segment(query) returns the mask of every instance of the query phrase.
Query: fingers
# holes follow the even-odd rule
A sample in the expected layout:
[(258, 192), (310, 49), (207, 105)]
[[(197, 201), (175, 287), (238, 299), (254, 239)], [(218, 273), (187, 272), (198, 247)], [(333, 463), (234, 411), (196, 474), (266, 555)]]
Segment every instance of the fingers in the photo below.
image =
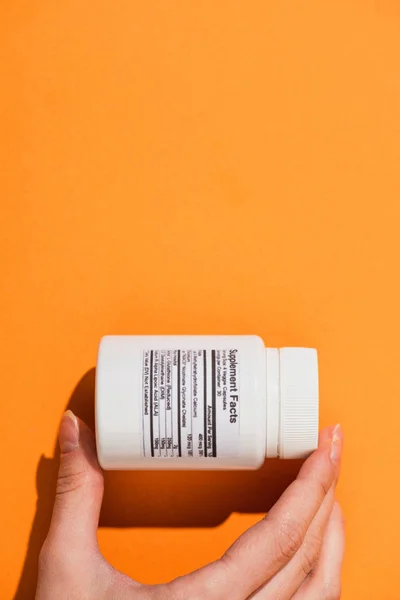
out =
[(96, 535), (103, 493), (103, 476), (97, 461), (94, 438), (92, 431), (69, 410), (63, 416), (60, 426), (59, 439), (61, 454), (55, 501), (50, 529), (46, 544), (53, 543), (58, 544), (72, 552), (76, 549), (82, 550), (97, 548), (97, 539)]
[(293, 600), (318, 600), (321, 598), (329, 598), (333, 600), (339, 600), (341, 595), (341, 576), (345, 545), (344, 524), (343, 514), (338, 503), (335, 502), (324, 536), (321, 552), (317, 566), (303, 584), (293, 598)]
[(278, 597), (282, 600), (287, 600), (292, 599), (293, 595), (299, 588), (317, 563), (320, 554), (325, 531), (331, 514), (334, 501), (335, 485), (334, 483), (325, 498), (306, 535), (303, 543), (301, 547), (292, 559), (273, 577), (259, 588), (251, 597), (252, 600), (272, 600)]
[[(319, 447), (307, 460), (302, 467), (296, 480), (292, 483), (269, 513), (267, 517), (244, 533), (232, 546), (221, 560), (206, 567), (191, 576), (197, 580), (197, 584), (205, 586), (203, 598), (217, 598), (228, 597), (232, 600), (246, 598), (287, 565), (303, 545), (308, 531), (337, 477), (339, 467), (342, 445), (341, 429), (336, 427), (327, 429), (321, 436)], [(331, 500), (327, 500), (328, 507)]]
[[(336, 470), (336, 477), (328, 493), (325, 497), (305, 536), (303, 543), (297, 552), (289, 562), (271, 579), (264, 584), (251, 598), (255, 600), (271, 600), (277, 597), (281, 598), (282, 600), (291, 599), (293, 595), (299, 588), (312, 570), (317, 562), (319, 557), (326, 528), (329, 521), (334, 503), (335, 490), (339, 471), (340, 463)], [(326, 429), (320, 437), (323, 444), (327, 433)], [(333, 435), (338, 435), (338, 430)], [(339, 430), (340, 439), (342, 437)]]

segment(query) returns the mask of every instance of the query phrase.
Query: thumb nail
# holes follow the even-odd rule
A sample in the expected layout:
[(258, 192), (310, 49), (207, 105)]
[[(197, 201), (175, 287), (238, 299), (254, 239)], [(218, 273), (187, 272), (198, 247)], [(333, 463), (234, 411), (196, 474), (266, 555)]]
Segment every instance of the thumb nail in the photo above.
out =
[(342, 453), (343, 443), (343, 434), (341, 426), (339, 424), (334, 427), (332, 434), (331, 447), (331, 459), (334, 464), (339, 465)]
[(61, 453), (68, 453), (74, 451), (78, 447), (79, 443), (79, 426), (77, 418), (71, 410), (67, 410), (63, 415), (61, 420), (59, 432), (59, 441)]

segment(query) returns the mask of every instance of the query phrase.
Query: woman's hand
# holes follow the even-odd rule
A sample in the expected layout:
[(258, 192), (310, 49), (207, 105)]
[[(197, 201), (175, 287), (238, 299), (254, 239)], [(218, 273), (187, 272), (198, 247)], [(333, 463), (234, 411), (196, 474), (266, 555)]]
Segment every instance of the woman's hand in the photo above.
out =
[(103, 494), (103, 475), (97, 461), (93, 433), (68, 410), (62, 418), (59, 435), (61, 455), (56, 497), (50, 530), (41, 552), (36, 600), (156, 600), (160, 599), (195, 600), (334, 600), (340, 598), (340, 583), (344, 544), (343, 520), (340, 509), (334, 499), (342, 450), (342, 434), (339, 426), (328, 428), (321, 433), (319, 447), (304, 463), (297, 478), (287, 489), (265, 518), (245, 532), (220, 559), (196, 571), (166, 584), (151, 586), (142, 585), (117, 571), (102, 557), (97, 542), (97, 529)]

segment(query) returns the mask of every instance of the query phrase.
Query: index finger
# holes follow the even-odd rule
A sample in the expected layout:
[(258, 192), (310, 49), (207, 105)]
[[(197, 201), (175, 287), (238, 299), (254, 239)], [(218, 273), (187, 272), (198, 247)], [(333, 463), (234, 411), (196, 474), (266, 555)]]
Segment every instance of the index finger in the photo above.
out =
[(245, 532), (230, 548), (222, 558), (190, 576), (198, 579), (197, 584), (206, 584), (203, 597), (210, 599), (228, 597), (232, 600), (246, 598), (279, 571), (296, 553), (303, 543), (305, 536), (327, 493), (337, 478), (342, 448), (342, 438), (340, 426), (327, 428), (321, 433), (319, 447), (304, 463), (296, 479), (287, 489), (265, 518)]

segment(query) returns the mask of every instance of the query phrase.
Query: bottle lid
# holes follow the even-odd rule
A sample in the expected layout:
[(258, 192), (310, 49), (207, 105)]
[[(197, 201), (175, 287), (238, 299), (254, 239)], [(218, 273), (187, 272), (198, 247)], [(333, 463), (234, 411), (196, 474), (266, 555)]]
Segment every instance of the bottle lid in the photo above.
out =
[(279, 351), (280, 405), (280, 415), (278, 453), (281, 458), (288, 459), (301, 459), (306, 457), (318, 447), (319, 400), (318, 367), (317, 350), (309, 348), (284, 348)]

